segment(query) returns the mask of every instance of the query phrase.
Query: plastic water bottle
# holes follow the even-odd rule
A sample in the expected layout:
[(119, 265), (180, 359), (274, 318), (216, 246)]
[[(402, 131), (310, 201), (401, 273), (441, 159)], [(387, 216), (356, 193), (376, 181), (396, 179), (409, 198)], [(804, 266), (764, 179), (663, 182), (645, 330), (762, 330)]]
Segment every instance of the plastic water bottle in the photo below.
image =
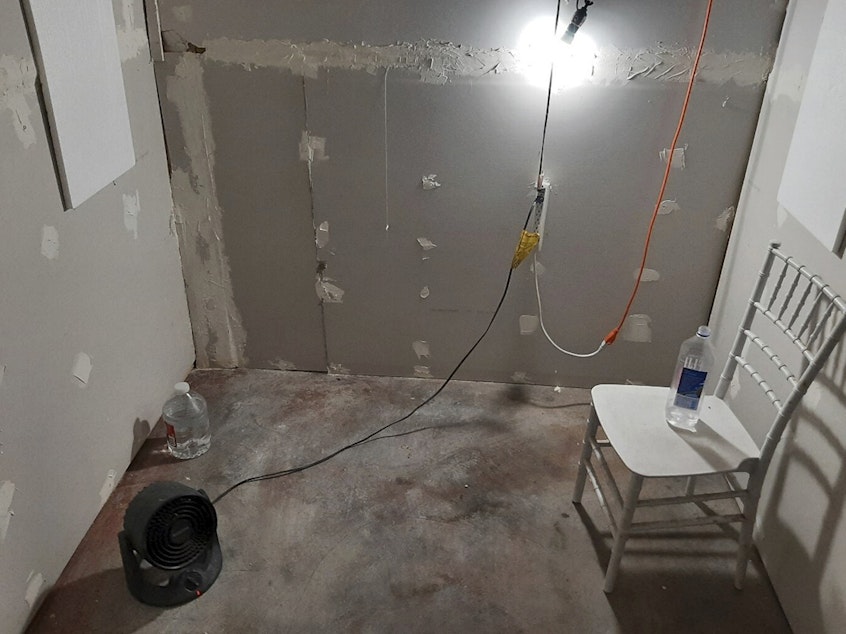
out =
[(695, 431), (703, 401), (702, 394), (708, 373), (712, 369), (714, 362), (714, 355), (710, 339), (711, 332), (709, 327), (704, 325), (699, 327), (695, 336), (685, 341), (681, 346), (666, 405), (666, 419), (674, 427), (688, 431)]
[(163, 405), (163, 417), (166, 428), (168, 449), (173, 456), (180, 459), (189, 459), (197, 457), (205, 453), (210, 447), (210, 436), (209, 421), (206, 401), (199, 393), (190, 390), (188, 382), (179, 382), (174, 387), (176, 394)]

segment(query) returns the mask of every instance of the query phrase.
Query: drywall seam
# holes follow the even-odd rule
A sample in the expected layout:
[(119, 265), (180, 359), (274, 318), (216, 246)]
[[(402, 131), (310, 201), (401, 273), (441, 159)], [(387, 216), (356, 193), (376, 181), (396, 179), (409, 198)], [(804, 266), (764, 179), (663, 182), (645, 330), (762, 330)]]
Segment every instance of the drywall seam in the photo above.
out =
[[(315, 79), (320, 69), (337, 69), (360, 70), (373, 74), (382, 69), (398, 69), (418, 73), (423, 82), (442, 84), (459, 77), (479, 77), (493, 73), (519, 73), (521, 69), (520, 53), (505, 48), (485, 49), (433, 40), (423, 40), (413, 43), (403, 42), (387, 45), (371, 45), (364, 43), (341, 43), (329, 41), (295, 42), (288, 40), (240, 40), (223, 37), (207, 40), (203, 44), (208, 59), (222, 63), (242, 65), (246, 68), (269, 67), (286, 69), (295, 74)], [(695, 54), (691, 49), (658, 47), (624, 50), (613, 47), (599, 48), (590, 82), (596, 84), (619, 84), (634, 80), (640, 81), (685, 82)], [(772, 68), (773, 55), (752, 52), (718, 52), (706, 50), (703, 54), (698, 75), (698, 81), (716, 84), (734, 83), (741, 86), (756, 86), (765, 82)]]
[(13, 127), (18, 138), (26, 149), (30, 147), (36, 142), (36, 136), (31, 121), (32, 111), (27, 100), (27, 96), (34, 96), (36, 92), (35, 85), (37, 74), (35, 64), (31, 59), (2, 55), (0, 59), (0, 110), (8, 110), (10, 115)]
[(121, 14), (122, 20), (122, 24), (117, 26), (117, 36), (119, 49), (122, 62), (127, 61), (136, 57), (147, 47), (147, 34), (145, 29), (141, 27), (136, 27), (135, 23), (134, 6), (134, 0), (122, 0), (122, 9)]
[(215, 146), (211, 131), (209, 101), (204, 87), (202, 62), (197, 55), (187, 54), (180, 57), (171, 76), (167, 78), (166, 97), (175, 105), (182, 130), (190, 173), (174, 168), (172, 175), (175, 223), (177, 228), (189, 307), (192, 319), (198, 367), (237, 367), (246, 363), (245, 353), (246, 337), (239, 312), (234, 301), (230, 269), (222, 238), (222, 210), (219, 203), (214, 175)]

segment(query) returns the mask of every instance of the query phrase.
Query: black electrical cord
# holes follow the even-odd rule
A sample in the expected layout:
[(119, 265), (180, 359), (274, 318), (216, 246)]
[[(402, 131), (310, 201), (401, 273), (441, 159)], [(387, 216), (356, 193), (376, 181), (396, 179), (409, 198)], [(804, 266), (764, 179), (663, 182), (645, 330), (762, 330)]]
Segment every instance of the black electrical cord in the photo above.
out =
[[(491, 318), (486, 328), (462, 358), (435, 392), (402, 417), (387, 424), (354, 442), (344, 446), (325, 456), (308, 464), (265, 474), (244, 479), (232, 485), (221, 493), (211, 502), (214, 505), (237, 488), (245, 484), (283, 477), (301, 472), (324, 463), (342, 453), (372, 440), (381, 440), (374, 437), (391, 427), (408, 419), (433, 400), (443, 391), (466, 361), (486, 336), (492, 327), (500, 311), (508, 292), (515, 267), (513, 263), (508, 272), (504, 289)], [(523, 231), (527, 228), (536, 205), (534, 202), (530, 209), (523, 226)]]
[[(550, 112), (553, 83), (554, 69), (554, 60), (551, 60), (545, 113), (540, 151), (539, 166), (537, 184), (538, 189), (542, 187), (543, 175), (543, 163), (549, 116)], [(554, 35), (557, 37), (560, 16), (561, 4), (561, 0), (558, 0), (557, 5), (554, 27)]]

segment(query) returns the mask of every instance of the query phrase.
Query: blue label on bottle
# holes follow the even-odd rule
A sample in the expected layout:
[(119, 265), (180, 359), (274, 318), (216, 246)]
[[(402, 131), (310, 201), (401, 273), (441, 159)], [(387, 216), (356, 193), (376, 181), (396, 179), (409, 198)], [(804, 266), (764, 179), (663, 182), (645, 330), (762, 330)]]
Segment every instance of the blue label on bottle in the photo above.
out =
[(707, 372), (684, 368), (681, 375), (674, 402), (677, 407), (693, 410), (697, 409), (707, 376)]

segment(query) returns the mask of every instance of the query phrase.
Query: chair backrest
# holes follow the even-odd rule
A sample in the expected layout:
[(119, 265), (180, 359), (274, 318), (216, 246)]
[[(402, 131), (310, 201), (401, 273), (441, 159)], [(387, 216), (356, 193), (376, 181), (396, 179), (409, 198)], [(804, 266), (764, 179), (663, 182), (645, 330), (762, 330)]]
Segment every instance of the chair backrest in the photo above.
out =
[[(746, 371), (774, 406), (776, 414), (761, 450), (761, 465), (765, 472), (778, 443), (792, 415), (828, 358), (846, 332), (846, 301), (833, 291), (822, 279), (793, 258), (780, 251), (780, 244), (774, 241), (770, 246), (715, 393), (718, 398), (724, 398), (738, 367)], [(801, 353), (801, 368), (795, 372), (752, 328), (762, 319), (773, 325), (769, 331), (783, 334)], [(744, 350), (753, 345), (758, 347), (763, 356), (771, 361), (780, 377), (790, 386), (789, 394), (783, 401), (764, 377), (749, 361)]]

